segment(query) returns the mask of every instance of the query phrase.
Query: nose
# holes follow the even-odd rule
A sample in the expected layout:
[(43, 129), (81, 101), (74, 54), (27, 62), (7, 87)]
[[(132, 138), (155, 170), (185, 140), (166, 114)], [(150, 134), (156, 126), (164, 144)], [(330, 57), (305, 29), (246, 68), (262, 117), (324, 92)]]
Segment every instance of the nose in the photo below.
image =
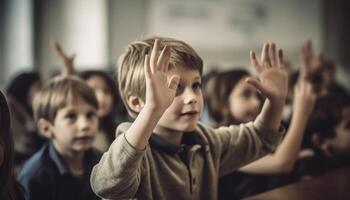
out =
[(88, 118), (85, 116), (81, 116), (79, 119), (78, 124), (79, 130), (82, 131), (88, 131), (90, 128), (92, 122), (90, 122)]
[(187, 89), (184, 93), (184, 103), (186, 104), (190, 104), (197, 103), (198, 100), (196, 99), (199, 98), (197, 94), (193, 91), (189, 89)]

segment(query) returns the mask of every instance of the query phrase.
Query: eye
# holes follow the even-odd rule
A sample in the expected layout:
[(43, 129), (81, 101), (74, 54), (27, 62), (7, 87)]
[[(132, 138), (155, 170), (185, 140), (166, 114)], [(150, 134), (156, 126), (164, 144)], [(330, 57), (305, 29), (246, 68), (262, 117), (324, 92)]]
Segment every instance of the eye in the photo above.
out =
[(184, 88), (182, 84), (178, 84), (178, 85), (177, 89), (176, 94), (181, 94), (183, 92)]
[(245, 98), (249, 98), (251, 95), (251, 91), (246, 89), (247, 90), (243, 90), (241, 94), (241, 96), (243, 96)]
[(72, 112), (67, 113), (64, 117), (66, 119), (70, 121), (75, 121), (77, 117), (76, 113)]
[(86, 116), (88, 119), (92, 119), (96, 117), (97, 117), (97, 116), (96, 112), (92, 111), (91, 111), (87, 113)]
[(103, 93), (106, 95), (111, 95), (111, 91), (110, 90), (106, 88), (107, 89), (103, 89)]
[(202, 89), (202, 83), (200, 82), (197, 82), (193, 83), (192, 87), (194, 91), (197, 91)]

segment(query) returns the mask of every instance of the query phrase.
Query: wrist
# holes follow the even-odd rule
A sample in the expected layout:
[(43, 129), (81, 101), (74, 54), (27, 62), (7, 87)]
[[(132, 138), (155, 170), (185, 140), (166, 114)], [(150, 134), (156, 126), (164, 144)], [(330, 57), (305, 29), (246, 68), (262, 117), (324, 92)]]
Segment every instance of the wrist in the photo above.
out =
[(157, 116), (161, 117), (162, 116), (166, 109), (156, 105), (151, 105), (146, 103), (142, 109), (142, 111), (152, 113), (153, 116)]
[(279, 96), (281, 97), (276, 97), (268, 99), (273, 107), (277, 107), (276, 106), (280, 107), (284, 107), (286, 99), (286, 97), (284, 96)]

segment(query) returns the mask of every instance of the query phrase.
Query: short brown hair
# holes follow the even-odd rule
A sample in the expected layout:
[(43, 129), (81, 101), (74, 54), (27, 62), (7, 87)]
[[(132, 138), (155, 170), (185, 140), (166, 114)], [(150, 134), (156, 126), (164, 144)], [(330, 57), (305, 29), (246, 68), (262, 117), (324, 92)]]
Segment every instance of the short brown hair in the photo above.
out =
[(66, 106), (68, 102), (70, 102), (79, 97), (98, 110), (98, 103), (94, 92), (84, 81), (77, 77), (73, 76), (60, 76), (52, 79), (47, 82), (40, 90), (35, 96), (33, 102), (33, 109), (35, 120), (38, 120), (42, 118), (47, 120), (53, 123), (56, 116), (58, 110)]
[(135, 118), (138, 114), (131, 110), (127, 104), (127, 97), (130, 95), (135, 95), (145, 100), (146, 86), (143, 63), (144, 64), (145, 55), (150, 54), (154, 43), (155, 39), (159, 39), (161, 43), (160, 47), (162, 49), (166, 46), (170, 47), (171, 51), (171, 56), (169, 61), (169, 65), (173, 67), (182, 66), (189, 67), (187, 68), (198, 70), (201, 75), (203, 70), (203, 61), (191, 46), (182, 41), (170, 38), (156, 37), (151, 37), (140, 41), (136, 41), (129, 44), (124, 53), (120, 57), (118, 63), (118, 79), (119, 91), (123, 101), (127, 109), (130, 116)]

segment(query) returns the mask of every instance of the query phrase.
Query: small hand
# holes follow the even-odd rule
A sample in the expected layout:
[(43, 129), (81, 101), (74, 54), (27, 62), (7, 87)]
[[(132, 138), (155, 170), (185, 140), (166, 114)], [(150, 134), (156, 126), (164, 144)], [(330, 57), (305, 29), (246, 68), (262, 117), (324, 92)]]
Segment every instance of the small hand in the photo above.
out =
[(54, 49), (57, 54), (60, 58), (64, 65), (64, 68), (62, 70), (62, 74), (65, 75), (73, 75), (75, 73), (74, 66), (74, 60), (76, 56), (76, 54), (75, 53), (70, 56), (67, 55), (63, 50), (60, 44), (56, 41), (54, 43)]
[(284, 67), (283, 60), (283, 52), (281, 48), (278, 52), (278, 58), (276, 58), (276, 48), (274, 43), (269, 44), (265, 43), (263, 47), (260, 62), (253, 51), (250, 52), (250, 59), (252, 64), (257, 71), (260, 81), (254, 78), (248, 78), (246, 81), (255, 87), (265, 96), (269, 99), (273, 101), (284, 101), (287, 95), (288, 89), (288, 73)]
[(170, 75), (167, 73), (169, 70), (170, 48), (167, 46), (164, 47), (160, 55), (158, 57), (158, 53), (160, 50), (160, 40), (156, 39), (150, 56), (146, 54), (144, 64), (144, 69), (146, 81), (146, 98), (145, 107), (148, 106), (153, 109), (164, 111), (170, 106), (173, 101), (175, 97), (180, 78), (178, 75)]
[(300, 75), (301, 79), (310, 79), (311, 76), (321, 68), (324, 61), (324, 56), (322, 51), (317, 54), (315, 54), (313, 46), (311, 41), (309, 40), (308, 40), (302, 44), (301, 47), (300, 52), (301, 68)]

